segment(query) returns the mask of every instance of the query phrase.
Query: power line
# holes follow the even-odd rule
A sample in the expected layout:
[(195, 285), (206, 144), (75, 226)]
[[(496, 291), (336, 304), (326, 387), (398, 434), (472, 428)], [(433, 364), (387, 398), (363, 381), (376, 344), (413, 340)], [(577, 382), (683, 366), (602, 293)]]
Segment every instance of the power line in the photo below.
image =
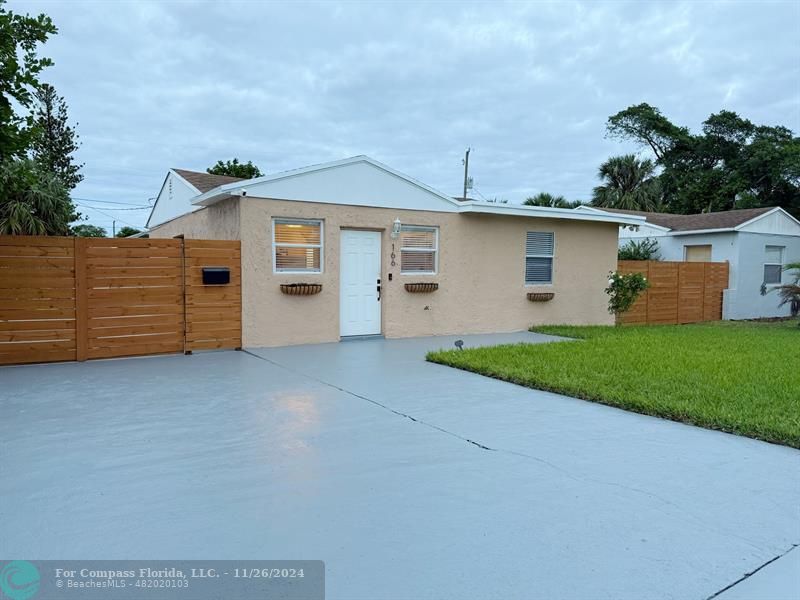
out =
[(112, 223), (118, 221), (127, 225), (138, 229), (140, 226), (133, 224), (122, 219), (118, 218), (114, 215), (110, 215), (106, 213), (101, 210), (95, 208), (92, 209), (109, 218), (112, 219)]
[(133, 205), (132, 203), (126, 202), (110, 201), (106, 200), (92, 199), (73, 196), (70, 198), (75, 201), (91, 202), (95, 203), (104, 204), (112, 204), (130, 206), (138, 206), (150, 208), (153, 205), (140, 205), (142, 204)]
[[(150, 206), (140, 206), (142, 207), (121, 208), (103, 207), (103, 210), (118, 211), (141, 210), (149, 210), (153, 208)], [(85, 204), (81, 202), (73, 202), (77, 205), (86, 208), (98, 210), (97, 207), (92, 206)]]

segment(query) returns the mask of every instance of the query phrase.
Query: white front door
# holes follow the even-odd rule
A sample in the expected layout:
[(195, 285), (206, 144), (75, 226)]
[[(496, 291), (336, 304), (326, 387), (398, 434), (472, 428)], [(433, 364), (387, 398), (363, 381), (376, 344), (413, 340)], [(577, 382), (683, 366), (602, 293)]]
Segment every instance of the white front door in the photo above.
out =
[(381, 277), (381, 232), (355, 230), (341, 230), (340, 269), (340, 336), (372, 335), (381, 333), (380, 283)]

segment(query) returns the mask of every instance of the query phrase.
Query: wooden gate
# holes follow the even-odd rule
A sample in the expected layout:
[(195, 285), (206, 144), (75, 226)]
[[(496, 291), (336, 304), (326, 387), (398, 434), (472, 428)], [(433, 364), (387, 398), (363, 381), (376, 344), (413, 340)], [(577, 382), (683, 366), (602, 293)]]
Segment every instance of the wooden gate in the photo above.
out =
[[(240, 242), (172, 239), (130, 239), (0, 236), (0, 364), (78, 360), (189, 351), (203, 349), (241, 347), (241, 287)], [(230, 275), (229, 283), (221, 285), (203, 285), (203, 267), (226, 267)]]
[(729, 266), (727, 262), (681, 262), (659, 261), (619, 261), (617, 270), (621, 273), (639, 272), (646, 276), (651, 287), (641, 295), (631, 309), (620, 317), (622, 324), (681, 324), (705, 321), (722, 320), (722, 301), (723, 291), (728, 287)]

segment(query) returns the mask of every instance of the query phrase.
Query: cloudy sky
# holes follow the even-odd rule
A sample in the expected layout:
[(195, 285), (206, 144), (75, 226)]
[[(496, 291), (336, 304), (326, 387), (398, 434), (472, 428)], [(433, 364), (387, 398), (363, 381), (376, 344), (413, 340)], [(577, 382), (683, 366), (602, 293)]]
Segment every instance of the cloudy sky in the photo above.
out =
[[(111, 220), (142, 226), (148, 210), (116, 210), (118, 201), (141, 207), (156, 194), (168, 167), (203, 170), (219, 159), (253, 160), (265, 174), (364, 153), (451, 195), (460, 193), (463, 151), (470, 145), (476, 196), (518, 202), (540, 190), (588, 200), (600, 162), (630, 148), (604, 138), (606, 117), (634, 103), (647, 102), (660, 108), (673, 121), (696, 129), (709, 114), (725, 107), (762, 124), (782, 124), (800, 132), (800, 2), (567, 2), (563, 3), (375, 2), (155, 2), (10, 0), (10, 10), (50, 14), (60, 30), (42, 51), (56, 62), (43, 76), (65, 96), (81, 137), (85, 181), (74, 191), (93, 223), (111, 228)], [(86, 210), (87, 204), (106, 210)]]

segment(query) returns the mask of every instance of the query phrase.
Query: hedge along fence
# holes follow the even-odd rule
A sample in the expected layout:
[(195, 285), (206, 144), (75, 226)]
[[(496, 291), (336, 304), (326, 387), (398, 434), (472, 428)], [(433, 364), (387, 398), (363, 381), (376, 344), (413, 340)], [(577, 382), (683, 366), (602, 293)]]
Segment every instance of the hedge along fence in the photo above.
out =
[[(80, 360), (177, 352), (209, 348), (241, 348), (241, 287), (240, 242), (172, 239), (130, 239), (0, 236), (0, 364)], [(231, 283), (217, 286), (202, 285), (202, 266), (228, 267)]]
[(722, 319), (723, 291), (728, 288), (729, 274), (729, 266), (727, 262), (682, 262), (660, 261), (619, 261), (617, 270), (621, 273), (640, 272), (647, 278), (650, 286), (636, 301), (631, 309), (620, 317), (620, 322), (624, 324), (681, 324)]

